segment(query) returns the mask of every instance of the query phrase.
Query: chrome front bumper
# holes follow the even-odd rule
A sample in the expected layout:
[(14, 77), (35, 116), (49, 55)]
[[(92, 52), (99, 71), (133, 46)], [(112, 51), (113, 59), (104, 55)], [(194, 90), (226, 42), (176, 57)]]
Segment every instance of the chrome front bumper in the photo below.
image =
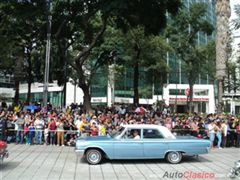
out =
[(84, 156), (84, 150), (75, 149), (75, 153), (76, 152), (79, 157), (80, 155), (80, 158)]

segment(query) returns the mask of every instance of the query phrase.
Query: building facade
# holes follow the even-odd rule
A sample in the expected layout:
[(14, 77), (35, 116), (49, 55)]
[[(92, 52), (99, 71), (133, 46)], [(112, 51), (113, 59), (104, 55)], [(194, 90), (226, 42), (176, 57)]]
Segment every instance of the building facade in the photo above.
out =
[(14, 95), (14, 84), (13, 77), (9, 75), (1, 74), (0, 72), (0, 102), (2, 102), (11, 103), (13, 99)]

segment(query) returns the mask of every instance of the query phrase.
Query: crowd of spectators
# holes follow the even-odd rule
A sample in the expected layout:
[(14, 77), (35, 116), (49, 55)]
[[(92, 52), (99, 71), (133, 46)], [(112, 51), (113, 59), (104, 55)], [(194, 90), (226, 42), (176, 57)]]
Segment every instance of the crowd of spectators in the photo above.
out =
[(102, 136), (111, 134), (118, 130), (122, 125), (129, 124), (153, 124), (165, 126), (176, 135), (191, 135), (200, 138), (210, 139), (212, 142), (212, 147), (216, 147), (220, 149), (224, 147), (240, 147), (240, 122), (238, 116), (226, 115), (219, 115), (215, 114), (201, 115), (194, 113), (193, 115), (181, 114), (172, 114), (167, 107), (161, 109), (150, 106), (146, 108), (141, 107), (135, 108), (129, 106), (117, 105), (114, 107), (98, 107), (86, 114), (81, 107), (76, 106), (72, 106), (65, 109), (44, 109), (28, 110), (20, 107), (17, 112), (13, 109), (0, 108), (0, 139), (21, 144), (25, 143), (27, 145), (39, 144), (63, 146), (66, 145), (73, 146), (75, 143), (75, 139), (79, 136)]

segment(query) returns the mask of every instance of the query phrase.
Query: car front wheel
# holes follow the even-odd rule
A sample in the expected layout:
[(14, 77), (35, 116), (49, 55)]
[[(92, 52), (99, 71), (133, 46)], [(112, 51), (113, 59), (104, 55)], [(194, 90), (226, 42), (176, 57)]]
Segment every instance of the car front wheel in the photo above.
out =
[(182, 159), (182, 153), (181, 152), (173, 151), (171, 152), (169, 152), (166, 157), (167, 161), (172, 164), (176, 164), (180, 162)]
[(102, 158), (102, 154), (100, 150), (94, 149), (89, 149), (91, 150), (87, 150), (86, 155), (86, 159), (89, 164), (95, 165), (101, 162)]

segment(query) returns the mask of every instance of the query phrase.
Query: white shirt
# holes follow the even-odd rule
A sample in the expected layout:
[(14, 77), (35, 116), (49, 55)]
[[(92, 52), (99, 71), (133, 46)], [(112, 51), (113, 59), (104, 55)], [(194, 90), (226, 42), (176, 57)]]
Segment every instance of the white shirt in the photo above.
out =
[(228, 128), (226, 124), (222, 124), (223, 132), (224, 136), (228, 136), (227, 135)]
[(140, 139), (140, 136), (138, 135), (133, 138), (134, 139)]
[(215, 133), (215, 130), (214, 129), (216, 125), (214, 123), (212, 126), (211, 122), (209, 125), (208, 123), (208, 129), (209, 133)]

